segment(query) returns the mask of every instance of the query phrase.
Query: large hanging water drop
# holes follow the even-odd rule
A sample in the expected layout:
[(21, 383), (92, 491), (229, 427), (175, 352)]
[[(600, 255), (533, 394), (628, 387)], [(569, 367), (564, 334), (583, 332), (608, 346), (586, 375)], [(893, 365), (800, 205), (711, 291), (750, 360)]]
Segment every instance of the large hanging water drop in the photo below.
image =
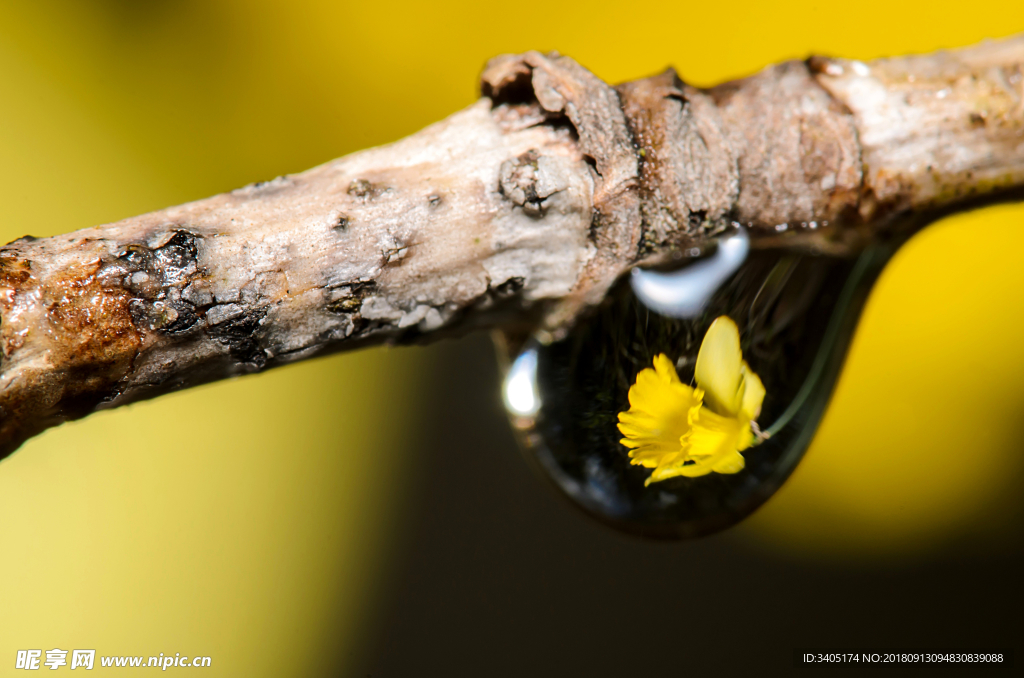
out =
[[(592, 516), (625, 532), (659, 538), (687, 538), (715, 532), (738, 522), (764, 503), (785, 481), (809, 445), (832, 392), (863, 304), (878, 274), (898, 244), (874, 244), (853, 259), (777, 250), (751, 250), (742, 229), (719, 241), (718, 252), (671, 274), (643, 274), (620, 282), (597, 311), (579, 323), (565, 340), (545, 344), (535, 339), (503, 342), (513, 353), (504, 384), (504, 402), (528, 458), (570, 500)], [(742, 451), (745, 467), (737, 473), (710, 473), (696, 477), (675, 477), (648, 484), (652, 469), (632, 464), (618, 426), (619, 414), (630, 408), (628, 394), (638, 375), (663, 353), (672, 361), (683, 384), (693, 384), (695, 363), (704, 337), (714, 320), (726, 315), (738, 325), (743, 358), (764, 383), (765, 395), (758, 421), (766, 439)]]

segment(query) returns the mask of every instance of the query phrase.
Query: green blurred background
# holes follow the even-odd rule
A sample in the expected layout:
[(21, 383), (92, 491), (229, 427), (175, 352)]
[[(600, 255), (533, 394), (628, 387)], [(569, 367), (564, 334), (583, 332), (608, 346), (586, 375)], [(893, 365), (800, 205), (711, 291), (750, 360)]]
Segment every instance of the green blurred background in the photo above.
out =
[[(739, 529), (697, 542), (655, 546), (613, 535), (566, 508), (524, 469), (499, 412), (496, 371), (484, 336), (422, 349), (378, 349), (313, 361), (104, 413), (45, 433), (0, 464), (0, 675), (11, 673), (17, 649), (92, 648), (100, 655), (201, 654), (214, 658), (208, 676), (404, 675), (432, 667), (454, 675), (626, 675), (696, 666), (726, 674), (749, 667), (788, 666), (791, 649), (805, 644), (1019, 642), (1021, 623), (1003, 623), (1004, 611), (1021, 603), (1024, 382), (1024, 265), (1024, 206), (1002, 206), (951, 218), (922, 231), (889, 266), (871, 298), (834, 400), (808, 457), (778, 496)], [(1017, 0), (970, 5), (951, 2), (558, 2), (525, 5), (425, 2), (38, 0), (0, 3), (0, 241), (64, 232), (179, 203), (302, 169), (361, 148), (395, 140), (473, 102), (482, 63), (497, 53), (558, 49), (613, 83), (674, 67), (689, 81), (702, 86), (750, 73), (771, 62), (815, 53), (865, 58), (963, 45), (1024, 30), (1024, 11)]]

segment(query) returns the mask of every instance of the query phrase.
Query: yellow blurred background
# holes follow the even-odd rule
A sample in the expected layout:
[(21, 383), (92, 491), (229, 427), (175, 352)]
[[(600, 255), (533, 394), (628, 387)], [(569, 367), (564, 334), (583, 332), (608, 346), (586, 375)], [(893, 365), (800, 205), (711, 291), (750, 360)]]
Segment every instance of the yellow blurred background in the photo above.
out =
[[(649, 75), (671, 64), (691, 83), (705, 85), (750, 73), (771, 62), (815, 53), (862, 58), (959, 46), (1024, 30), (1024, 11), (1015, 0), (974, 7), (931, 0), (842, 2), (554, 2), (521, 6), (464, 2), (191, 1), (39, 0), (0, 4), (0, 241), (54, 234), (110, 221), (299, 170), (364, 147), (393, 141), (473, 102), (482, 63), (497, 53), (558, 49), (612, 82)], [(94, 647), (103, 655), (198, 654), (213, 656), (212, 676), (341, 676), (373, 626), (376, 604), (399, 543), (420, 461), (411, 452), (429, 387), (422, 350), (379, 349), (314, 361), (105, 413), (45, 433), (0, 464), (0, 675), (7, 675), (17, 649)], [(898, 254), (873, 293), (834, 400), (812, 448), (790, 482), (734, 536), (782, 559), (876, 564), (922, 559), (966, 538), (974, 549), (996, 551), (1019, 515), (1024, 411), (1024, 265), (1024, 207), (1016, 204), (957, 216), (926, 229)]]

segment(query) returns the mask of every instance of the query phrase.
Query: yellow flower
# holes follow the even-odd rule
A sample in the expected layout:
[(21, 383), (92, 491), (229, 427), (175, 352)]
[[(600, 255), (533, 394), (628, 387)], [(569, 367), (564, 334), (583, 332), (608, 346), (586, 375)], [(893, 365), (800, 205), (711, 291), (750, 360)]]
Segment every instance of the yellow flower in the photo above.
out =
[(765, 390), (759, 378), (742, 359), (737, 325), (729, 318), (723, 315), (714, 321), (705, 336), (698, 354), (695, 370), (696, 389), (681, 383), (673, 364), (665, 354), (654, 357), (653, 368), (642, 369), (628, 394), (630, 409), (619, 414), (618, 428), (625, 437), (620, 442), (630, 450), (631, 463), (654, 469), (646, 484), (677, 476), (696, 477), (713, 472), (736, 473), (744, 468), (745, 461), (740, 453), (756, 442), (752, 423), (760, 412)]

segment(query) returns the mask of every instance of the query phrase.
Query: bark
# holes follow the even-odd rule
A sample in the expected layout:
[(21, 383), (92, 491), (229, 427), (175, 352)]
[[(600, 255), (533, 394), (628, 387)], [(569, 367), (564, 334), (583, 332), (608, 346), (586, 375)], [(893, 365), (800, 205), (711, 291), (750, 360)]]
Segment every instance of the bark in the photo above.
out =
[(0, 458), (46, 427), (87, 414), (197, 384), (370, 343), (425, 340), (476, 327), (521, 325), (560, 336), (630, 268), (693, 257), (734, 222), (748, 226), (754, 247), (800, 247), (850, 255), (903, 222), (985, 200), (1018, 197), (1024, 182), (1024, 40), (1023, 36), (953, 52), (862, 62), (817, 57), (776, 65), (748, 78), (702, 91), (683, 83), (673, 71), (613, 88), (567, 57), (533, 52), (494, 58), (482, 74), (483, 99), (457, 114), (393, 145), (360, 152), (308, 171), (140, 217), (47, 239), (22, 238), (0, 249)]

